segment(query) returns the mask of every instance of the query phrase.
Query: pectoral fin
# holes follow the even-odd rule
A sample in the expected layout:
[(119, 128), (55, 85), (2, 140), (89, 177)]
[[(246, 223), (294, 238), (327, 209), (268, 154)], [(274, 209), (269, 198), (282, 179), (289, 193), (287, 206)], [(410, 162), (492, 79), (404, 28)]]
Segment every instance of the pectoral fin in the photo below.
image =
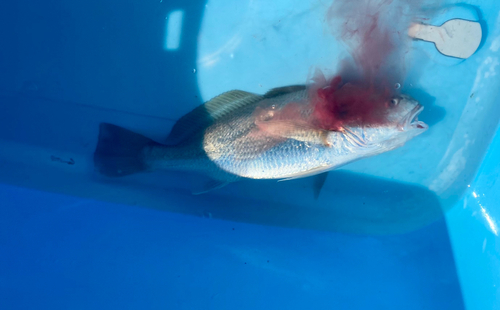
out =
[(326, 130), (314, 127), (305, 121), (299, 120), (272, 120), (268, 121), (256, 121), (257, 127), (264, 132), (272, 136), (288, 139), (292, 139), (303, 142), (307, 142), (327, 146), (331, 146), (328, 140), (328, 136), (329, 132)]

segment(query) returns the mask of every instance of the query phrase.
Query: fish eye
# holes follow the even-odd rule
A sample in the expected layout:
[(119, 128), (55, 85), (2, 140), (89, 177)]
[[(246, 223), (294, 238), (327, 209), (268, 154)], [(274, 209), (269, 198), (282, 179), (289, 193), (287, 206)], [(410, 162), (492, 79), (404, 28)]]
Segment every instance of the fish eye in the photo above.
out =
[(399, 103), (399, 99), (397, 98), (392, 98), (390, 101), (390, 106), (393, 107), (398, 105)]

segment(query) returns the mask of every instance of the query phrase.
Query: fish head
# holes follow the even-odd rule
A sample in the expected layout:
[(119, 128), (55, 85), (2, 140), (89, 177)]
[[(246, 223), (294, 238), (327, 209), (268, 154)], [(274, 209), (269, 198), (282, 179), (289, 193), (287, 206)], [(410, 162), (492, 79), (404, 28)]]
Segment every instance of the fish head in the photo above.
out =
[(369, 124), (371, 123), (363, 124), (349, 130), (364, 138), (362, 144), (375, 149), (378, 154), (401, 146), (406, 142), (424, 132), (428, 129), (428, 125), (423, 122), (418, 120), (418, 115), (423, 111), (424, 107), (420, 105), (418, 101), (407, 95), (400, 94), (389, 97), (386, 107), (386, 118), (383, 123)]

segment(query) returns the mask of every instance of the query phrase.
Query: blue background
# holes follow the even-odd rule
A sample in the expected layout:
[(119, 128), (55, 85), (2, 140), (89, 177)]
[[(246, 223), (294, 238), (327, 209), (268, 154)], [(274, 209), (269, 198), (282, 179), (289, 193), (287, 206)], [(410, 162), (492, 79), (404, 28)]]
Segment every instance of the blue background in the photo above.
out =
[(440, 221), (414, 233), (387, 237), (366, 237), (305, 230), (278, 228), (193, 217), (127, 206), (109, 204), (1, 185), (0, 234), (0, 301), (3, 309), (87, 309), (92, 308), (165, 309), (464, 309), (445, 222)]
[[(43, 168), (35, 172), (29, 162), (13, 164), (3, 160), (4, 156), (26, 158), (27, 154), (4, 154), (5, 147), (0, 148), (0, 212), (0, 309), (166, 309), (464, 309), (464, 300), (470, 309), (488, 309), (499, 305), (499, 241), (476, 214), (489, 205), (491, 216), (496, 219), (499, 195), (498, 162), (500, 139), (497, 135), (476, 178), (463, 200), (444, 218), (413, 232), (389, 236), (370, 236), (232, 222), (213, 219), (209, 212), (202, 218), (129, 205), (122, 205), (17, 187), (26, 184), (31, 187), (67, 173)], [(65, 1), (53, 0), (43, 2), (28, 0), (3, 3), (0, 7), (0, 91), (2, 140), (61, 149), (70, 153), (84, 147), (91, 155), (98, 127), (87, 124), (88, 115), (80, 107), (95, 107), (108, 114), (119, 108), (131, 115), (156, 119), (157, 132), (168, 132), (164, 119), (173, 121), (185, 112), (184, 102), (198, 103), (199, 91), (192, 70), (196, 62), (196, 41), (205, 2), (201, 1)], [(182, 46), (178, 53), (169, 54), (161, 49), (164, 38), (164, 15), (181, 7), (189, 21), (184, 29)], [(70, 176), (66, 193), (76, 189), (85, 196), (96, 196), (95, 190), (83, 187)], [(167, 102), (167, 97), (176, 99), (158, 112), (158, 102)], [(486, 196), (481, 201), (470, 199), (473, 191)], [(43, 126), (37, 125), (43, 118), (52, 120)], [(128, 121), (127, 116), (118, 116), (118, 120)], [(80, 140), (74, 142), (75, 131)]]

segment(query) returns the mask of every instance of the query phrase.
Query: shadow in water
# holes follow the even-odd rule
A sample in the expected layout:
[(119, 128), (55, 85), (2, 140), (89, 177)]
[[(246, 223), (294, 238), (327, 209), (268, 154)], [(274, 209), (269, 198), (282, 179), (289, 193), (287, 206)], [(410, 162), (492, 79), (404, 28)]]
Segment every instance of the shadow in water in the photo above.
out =
[(442, 120), (443, 120), (446, 114), (446, 110), (442, 107), (435, 105), (431, 105), (429, 106), (425, 106), (425, 112), (426, 114), (421, 117), (423, 121), (429, 125), (430, 126), (432, 126), (438, 123)]
[(403, 93), (410, 95), (412, 97), (425, 107), (424, 111), (419, 118), (426, 123), (431, 127), (436, 124), (443, 120), (446, 114), (446, 110), (442, 107), (436, 105), (436, 98), (432, 96), (428, 93), (424, 91), (421, 87), (409, 87), (407, 88), (403, 88)]
[[(222, 198), (214, 192), (210, 194), (210, 198), (201, 196), (193, 198), (200, 204), (212, 199), (217, 202), (209, 206), (204, 207), (205, 212), (210, 212), (212, 217), (217, 218), (277, 226), (343, 232), (361, 234), (391, 234), (408, 232), (425, 226), (442, 217), (443, 213), (437, 196), (432, 192), (424, 187), (342, 171), (332, 171), (328, 178), (334, 180), (334, 184), (324, 188), (318, 200), (314, 200), (311, 186), (297, 186), (312, 183), (310, 178), (277, 184), (273, 181), (243, 181), (239, 186), (247, 187), (246, 192), (253, 193), (253, 197), (227, 198)], [(274, 195), (272, 199), (267, 201), (258, 198), (270, 192)], [(221, 194), (230, 190), (221, 190)]]
[[(247, 180), (232, 184), (223, 189), (200, 195), (191, 195), (189, 189), (167, 188), (169, 184), (160, 181), (164, 175), (151, 175), (133, 176), (133, 180), (129, 179), (112, 179), (92, 178), (95, 183), (113, 187), (93, 198), (125, 203), (172, 212), (188, 214), (203, 217), (272, 226), (369, 235), (381, 235), (405, 233), (419, 229), (442, 218), (443, 214), (438, 197), (432, 192), (422, 187), (348, 172), (332, 172), (329, 178), (335, 178), (335, 184), (330, 188), (325, 188), (318, 200), (314, 200), (311, 187), (295, 186), (300, 182), (277, 183), (273, 181), (261, 181)], [(151, 182), (165, 185), (164, 189), (145, 184), (139, 180), (152, 176)], [(169, 178), (170, 182), (179, 184), (187, 181), (178, 176)], [(308, 178), (300, 183), (311, 182)], [(274, 196), (268, 200), (270, 191)], [(124, 194), (120, 197), (116, 197), (119, 192)], [(245, 189), (243, 194), (241, 188)]]

